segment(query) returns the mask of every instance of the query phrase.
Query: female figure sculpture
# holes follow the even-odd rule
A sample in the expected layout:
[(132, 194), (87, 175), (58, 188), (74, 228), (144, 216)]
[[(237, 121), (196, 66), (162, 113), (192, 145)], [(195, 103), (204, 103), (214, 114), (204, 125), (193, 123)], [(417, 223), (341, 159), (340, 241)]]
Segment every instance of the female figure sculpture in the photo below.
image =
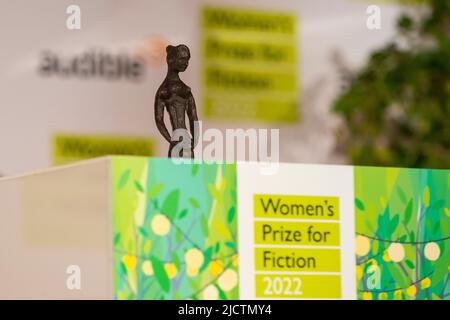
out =
[[(175, 157), (194, 158), (194, 148), (197, 142), (198, 137), (196, 121), (198, 121), (195, 102), (190, 88), (180, 79), (179, 74), (187, 69), (190, 56), (189, 48), (185, 45), (174, 46), (170, 45), (166, 47), (168, 70), (167, 75), (163, 82), (157, 91), (155, 99), (155, 119), (158, 130), (169, 143), (169, 157)], [(165, 125), (164, 120), (164, 109), (167, 110), (172, 128), (172, 134), (170, 134)], [(187, 130), (185, 121), (186, 114), (189, 121), (190, 135)]]

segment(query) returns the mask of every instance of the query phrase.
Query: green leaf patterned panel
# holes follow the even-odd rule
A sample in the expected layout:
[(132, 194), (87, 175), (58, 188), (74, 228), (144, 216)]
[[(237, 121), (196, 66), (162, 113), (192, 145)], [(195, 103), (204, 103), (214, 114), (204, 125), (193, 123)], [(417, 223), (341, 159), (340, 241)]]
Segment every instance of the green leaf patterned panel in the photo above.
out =
[(357, 262), (357, 287), (359, 299), (409, 299), (449, 299), (450, 295), (449, 275), (450, 257), (450, 211), (450, 186), (448, 182), (450, 175), (450, 170), (434, 170), (366, 167), (355, 167), (356, 256)]
[(176, 165), (170, 159), (118, 157), (113, 159), (112, 172), (113, 176), (114, 292), (116, 299), (238, 299), (238, 269), (236, 195), (236, 164), (205, 164), (199, 163)]

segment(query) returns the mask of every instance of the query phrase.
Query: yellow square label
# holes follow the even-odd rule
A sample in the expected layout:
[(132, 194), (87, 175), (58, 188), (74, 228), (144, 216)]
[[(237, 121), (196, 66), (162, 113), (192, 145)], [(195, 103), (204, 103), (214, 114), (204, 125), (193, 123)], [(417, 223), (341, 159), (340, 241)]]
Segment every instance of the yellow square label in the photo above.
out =
[(273, 248), (255, 248), (255, 263), (256, 271), (262, 271), (315, 272), (340, 272), (340, 249), (334, 249), (288, 248)]
[(255, 194), (254, 197), (254, 216), (262, 218), (275, 218), (298, 219), (321, 220), (339, 220), (339, 197), (316, 196), (270, 195)]
[(255, 221), (254, 225), (255, 239), (255, 244), (272, 244), (295, 245), (335, 246), (340, 246), (340, 228), (338, 223), (323, 223), (293, 222), (265, 221)]
[(341, 275), (302, 275), (280, 274), (258, 274), (255, 276), (256, 290), (256, 298), (326, 298), (337, 299), (341, 298)]

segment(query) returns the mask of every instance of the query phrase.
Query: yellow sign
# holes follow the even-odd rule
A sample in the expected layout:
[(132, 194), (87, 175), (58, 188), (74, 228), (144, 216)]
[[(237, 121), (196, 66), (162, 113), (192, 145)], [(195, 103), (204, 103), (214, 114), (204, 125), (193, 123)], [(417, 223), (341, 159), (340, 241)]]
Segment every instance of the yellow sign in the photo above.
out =
[(255, 217), (268, 218), (304, 219), (325, 220), (339, 220), (339, 199), (336, 197), (312, 196), (271, 195), (254, 195), (254, 213)]
[(255, 266), (257, 271), (281, 271), (324, 272), (340, 272), (340, 250), (336, 249), (292, 248), (271, 248), (255, 248)]
[(303, 275), (281, 274), (257, 274), (255, 279), (256, 287), (256, 296), (260, 298), (327, 298), (336, 299), (341, 298), (341, 277), (338, 275)]
[(340, 222), (339, 198), (334, 196), (277, 195), (270, 194), (253, 194), (255, 280), (255, 292), (257, 298), (341, 298), (341, 270)]
[(340, 246), (340, 229), (338, 223), (323, 223), (317, 222), (313, 223), (299, 222), (258, 221), (255, 221), (254, 225), (255, 235), (255, 244), (276, 244), (299, 245), (335, 246)]
[(53, 161), (55, 165), (59, 165), (81, 160), (109, 155), (124, 155), (151, 156), (155, 154), (155, 147), (153, 139), (141, 137), (113, 136), (81, 135), (58, 134), (53, 137)]
[(256, 120), (282, 122), (296, 122), (299, 117), (299, 87), (297, 61), (297, 17), (291, 13), (283, 12), (208, 7), (203, 9), (202, 16), (203, 39), (202, 44), (203, 66), (202, 71), (204, 91), (204, 113), (207, 118)]

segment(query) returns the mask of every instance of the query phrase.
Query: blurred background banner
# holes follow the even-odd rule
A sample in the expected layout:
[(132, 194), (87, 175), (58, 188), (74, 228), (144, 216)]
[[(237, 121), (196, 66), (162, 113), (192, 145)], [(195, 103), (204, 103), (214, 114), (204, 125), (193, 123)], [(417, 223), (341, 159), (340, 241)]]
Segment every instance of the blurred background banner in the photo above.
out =
[(242, 118), (252, 121), (264, 120), (271, 122), (283, 122), (294, 123), (298, 121), (299, 101), (299, 86), (297, 82), (297, 16), (287, 12), (279, 12), (237, 9), (229, 9), (209, 7), (202, 10), (203, 46), (203, 69), (204, 115), (208, 118), (220, 120), (229, 119), (237, 120)]
[[(73, 1), (58, 0), (24, 1), (2, 1), (0, 15), (4, 27), (0, 31), (2, 46), (0, 53), (0, 173), (8, 175), (41, 168), (91, 155), (99, 156), (105, 153), (134, 153), (141, 140), (146, 140), (141, 154), (166, 156), (167, 146), (156, 130), (153, 113), (154, 95), (166, 74), (165, 47), (169, 44), (187, 44), (191, 50), (190, 67), (180, 76), (192, 89), (204, 128), (280, 128), (280, 161), (291, 162), (376, 164), (403, 166), (446, 167), (449, 162), (449, 103), (448, 39), (449, 11), (447, 1), (431, 1), (432, 4), (405, 6), (405, 1), (299, 0), (200, 0), (182, 1), (118, 0), (76, 1), (81, 10), (81, 30), (68, 30), (66, 9)], [(61, 155), (61, 137), (88, 137), (89, 143), (80, 143), (77, 157)], [(367, 26), (367, 7), (378, 4), (381, 14), (381, 29), (371, 31)], [(403, 120), (395, 122), (389, 117), (397, 115)], [(428, 50), (435, 55), (420, 54), (421, 50)], [(392, 53), (393, 43), (401, 44)], [(395, 74), (395, 64), (403, 71)], [(398, 21), (403, 21), (402, 28), (397, 28)], [(412, 27), (410, 37), (404, 32)], [(405, 12), (410, 18), (401, 18)]]

